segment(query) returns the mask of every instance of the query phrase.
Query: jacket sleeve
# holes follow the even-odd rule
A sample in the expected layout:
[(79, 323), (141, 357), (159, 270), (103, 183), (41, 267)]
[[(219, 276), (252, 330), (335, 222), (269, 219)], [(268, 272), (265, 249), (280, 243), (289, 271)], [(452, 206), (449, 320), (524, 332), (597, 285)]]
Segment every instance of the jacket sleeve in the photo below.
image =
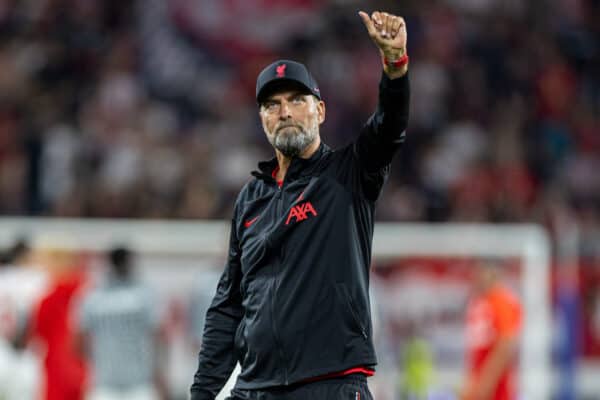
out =
[(407, 72), (404, 76), (391, 80), (383, 72), (379, 87), (379, 96), (377, 108), (366, 123), (354, 145), (354, 152), (358, 160), (361, 188), (364, 195), (370, 200), (375, 201), (379, 195), (382, 187), (389, 173), (389, 168), (393, 157), (404, 141), (408, 122), (410, 90)]
[(214, 400), (230, 376), (237, 362), (234, 349), (235, 334), (243, 315), (242, 301), (240, 292), (241, 272), (240, 258), (241, 253), (237, 236), (234, 217), (232, 222), (228, 258), (226, 266), (218, 284), (216, 293), (207, 312), (199, 357), (198, 369), (195, 374), (191, 388), (191, 400)]

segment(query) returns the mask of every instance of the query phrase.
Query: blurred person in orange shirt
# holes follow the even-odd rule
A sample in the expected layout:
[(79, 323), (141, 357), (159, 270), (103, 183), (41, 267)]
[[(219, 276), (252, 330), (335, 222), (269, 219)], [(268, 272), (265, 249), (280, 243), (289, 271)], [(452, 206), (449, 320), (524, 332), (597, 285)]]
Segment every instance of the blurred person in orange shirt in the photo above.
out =
[(517, 398), (515, 379), (516, 365), (515, 354), (521, 329), (522, 309), (519, 299), (502, 281), (498, 265), (493, 262), (487, 262), (478, 266), (475, 279), (473, 294), (468, 303), (466, 315), (466, 334), (467, 376), (460, 395), (460, 400), (513, 400)]
[(88, 374), (88, 368), (79, 351), (73, 324), (76, 298), (86, 281), (86, 275), (83, 270), (84, 258), (78, 250), (76, 238), (53, 235), (37, 239), (33, 246), (35, 261), (48, 270), (50, 280), (47, 291), (43, 296), (33, 320), (32, 333), (32, 338), (41, 350), (44, 370), (44, 381), (41, 399), (46, 400), (82, 400)]

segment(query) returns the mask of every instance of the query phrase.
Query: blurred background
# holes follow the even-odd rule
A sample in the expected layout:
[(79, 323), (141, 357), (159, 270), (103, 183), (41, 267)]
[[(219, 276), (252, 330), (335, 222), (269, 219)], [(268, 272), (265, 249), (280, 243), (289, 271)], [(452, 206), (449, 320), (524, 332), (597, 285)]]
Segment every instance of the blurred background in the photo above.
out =
[[(23, 263), (9, 250), (26, 232), (17, 222), (40, 217), (90, 219), (178, 220), (186, 222), (229, 219), (237, 193), (259, 161), (273, 156), (258, 120), (254, 92), (256, 74), (275, 58), (292, 58), (306, 63), (318, 80), (329, 111), (321, 135), (332, 148), (350, 142), (375, 106), (381, 66), (379, 58), (356, 12), (382, 9), (406, 17), (412, 98), (408, 141), (396, 160), (376, 214), (380, 222), (410, 223), (533, 224), (543, 228), (552, 242), (548, 288), (553, 312), (552, 361), (559, 377), (553, 385), (554, 399), (599, 399), (600, 392), (582, 388), (581, 375), (600, 363), (600, 180), (596, 174), (600, 167), (600, 2), (596, 0), (423, 0), (417, 1), (279, 0), (0, 0), (0, 216), (18, 221), (0, 233), (8, 264), (36, 265), (21, 282), (34, 282), (26, 312), (33, 321), (41, 300), (53, 292), (65, 310), (64, 324), (79, 344), (83, 324), (94, 330), (85, 298), (110, 277), (108, 248), (78, 251), (79, 230), (60, 240), (25, 237), (23, 242), (43, 252)], [(407, 281), (396, 278), (421, 265), (437, 278), (425, 283), (429, 290), (439, 284), (440, 268), (454, 277), (453, 261), (403, 260), (379, 262), (383, 271), (399, 270), (403, 273), (373, 272), (391, 292), (388, 302), (401, 301), (392, 295), (406, 292)], [(181, 301), (157, 301), (156, 310), (140, 311), (161, 338), (191, 322), (192, 294)], [(195, 366), (191, 363), (161, 385), (164, 399), (183, 397)], [(163, 268), (146, 268), (141, 259), (136, 268), (147, 277), (151, 291), (168, 292), (168, 258), (162, 257)], [(200, 296), (211, 296), (223, 260), (200, 262), (210, 274), (198, 281)], [(71, 381), (87, 381), (86, 358), (74, 357)], [(462, 285), (449, 318), (458, 321), (468, 285), (465, 277)], [(509, 274), (517, 287), (522, 268), (509, 259)], [(6, 275), (0, 274), (0, 288), (20, 288)], [(197, 339), (179, 352), (193, 355)], [(51, 262), (68, 247), (70, 257)], [(401, 398), (394, 384), (388, 398)], [(393, 329), (415, 333), (414, 326)], [(187, 330), (188, 339), (202, 327)], [(62, 263), (72, 268), (47, 267)]]

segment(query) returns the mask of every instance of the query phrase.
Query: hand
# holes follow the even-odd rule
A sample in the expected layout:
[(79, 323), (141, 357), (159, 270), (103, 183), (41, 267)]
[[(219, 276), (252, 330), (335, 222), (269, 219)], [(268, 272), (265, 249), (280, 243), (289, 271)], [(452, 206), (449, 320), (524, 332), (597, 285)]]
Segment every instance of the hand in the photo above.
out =
[[(406, 54), (407, 35), (405, 22), (402, 17), (397, 16), (383, 12), (376, 11), (370, 16), (366, 13), (360, 10), (359, 14), (371, 38), (375, 44), (380, 50), (382, 57), (392, 61), (397, 60)], [(390, 68), (384, 65), (384, 70), (388, 75), (392, 74), (400, 76), (404, 74), (407, 69), (406, 65), (399, 71), (394, 71)]]
[(387, 50), (402, 51), (401, 57), (406, 49), (407, 36), (405, 23), (402, 17), (397, 16), (383, 12), (376, 11), (372, 13), (371, 17), (363, 11), (358, 12), (363, 21), (371, 38), (378, 48), (384, 52)]

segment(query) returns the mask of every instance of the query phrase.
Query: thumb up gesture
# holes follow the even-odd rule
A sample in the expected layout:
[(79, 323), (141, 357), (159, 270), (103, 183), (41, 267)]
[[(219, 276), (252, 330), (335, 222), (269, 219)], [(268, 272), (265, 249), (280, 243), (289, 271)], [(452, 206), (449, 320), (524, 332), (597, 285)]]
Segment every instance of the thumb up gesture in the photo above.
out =
[(385, 72), (392, 79), (403, 75), (407, 72), (408, 58), (406, 53), (407, 33), (404, 18), (387, 13), (376, 11), (369, 15), (361, 10), (359, 14), (372, 40), (379, 49), (381, 54)]

